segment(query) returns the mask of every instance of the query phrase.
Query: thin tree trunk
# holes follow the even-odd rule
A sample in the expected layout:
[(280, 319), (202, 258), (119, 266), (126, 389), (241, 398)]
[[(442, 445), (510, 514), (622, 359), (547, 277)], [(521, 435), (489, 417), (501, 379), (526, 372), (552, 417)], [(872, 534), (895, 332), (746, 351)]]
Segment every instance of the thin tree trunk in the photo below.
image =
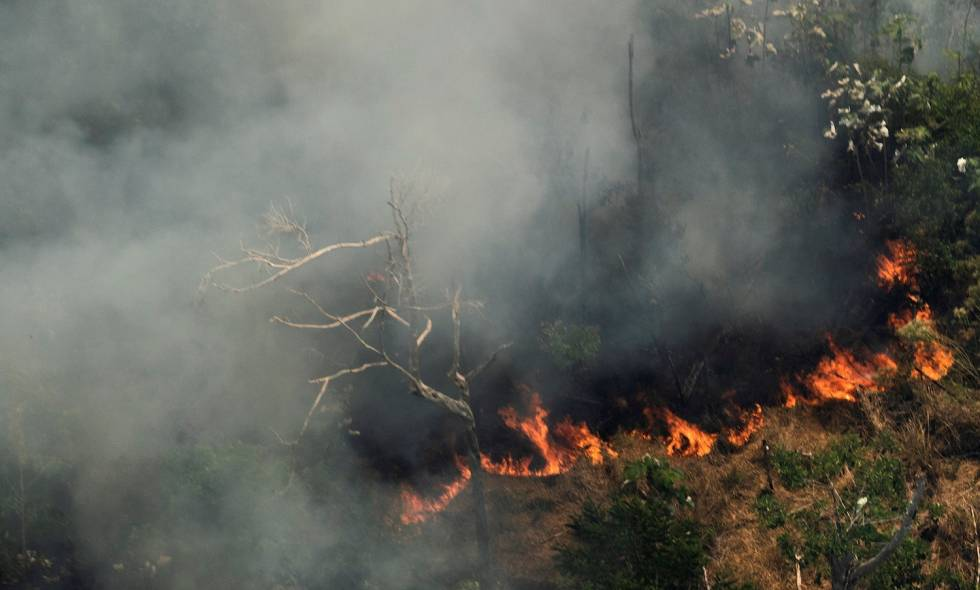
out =
[(17, 449), (18, 479), (18, 505), (20, 532), (20, 538), (21, 552), (26, 555), (27, 549), (27, 502), (25, 476), (25, 472), (27, 459), (26, 444), (23, 426), (23, 405), (21, 404), (15, 409), (15, 420), (14, 424)]
[(967, 10), (964, 18), (961, 43), (961, 50), (959, 53), (957, 61), (957, 77), (959, 78), (962, 72), (961, 67), (962, 60), (966, 55), (968, 48), (968, 28), (970, 17), (972, 13), (973, 5), (973, 1), (967, 1)]
[(475, 423), (470, 425), (467, 434), (469, 450), (468, 456), (471, 472), (471, 483), (475, 515), (476, 535), (479, 554), (479, 573), (481, 588), (491, 589), (495, 587), (496, 577), (493, 561), (484, 483), (484, 472), (482, 466), (480, 448)]
[(762, 63), (764, 67), (767, 58), (768, 30), (768, 24), (770, 9), (770, 0), (766, 0), (762, 25), (763, 30), (762, 49)]
[(632, 135), (634, 140), (636, 155), (636, 160), (637, 192), (642, 203), (644, 197), (643, 176), (642, 132), (637, 122), (634, 92), (634, 52), (633, 37), (631, 34), (628, 44), (628, 97), (630, 118)]

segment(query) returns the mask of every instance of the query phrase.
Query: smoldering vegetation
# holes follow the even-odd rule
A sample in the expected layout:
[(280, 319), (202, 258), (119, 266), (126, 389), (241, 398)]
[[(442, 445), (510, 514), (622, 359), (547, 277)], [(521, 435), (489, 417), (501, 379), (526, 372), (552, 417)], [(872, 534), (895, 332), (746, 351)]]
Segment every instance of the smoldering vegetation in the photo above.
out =
[[(497, 456), (522, 450), (497, 422), (497, 410), (519, 398), (519, 383), (547, 384), (543, 395), (555, 414), (569, 413), (605, 434), (642, 422), (642, 415), (612, 402), (641, 393), (710, 422), (731, 389), (744, 404), (776, 402), (779, 378), (813, 356), (828, 331), (860, 327), (881, 312), (870, 276), (880, 240), (876, 219), (856, 219), (852, 203), (817, 194), (840, 155), (821, 137), (827, 124), (821, 86), (797, 70), (717, 57), (726, 48), (717, 20), (692, 18), (699, 7), (671, 0), (606, 3), (571, 0), (560, 6), (509, 1), (488, 4), (419, 0), (377, 6), (361, 2), (195, 2), (6, 0), (0, 2), (0, 348), (0, 460), (2, 541), (14, 549), (0, 568), (24, 573), (26, 587), (85, 588), (157, 587), (404, 588), (449, 586), (472, 568), (476, 550), (466, 532), (447, 528), (439, 544), (399, 526), (392, 502), (405, 484), (431, 492), (449, 471), (460, 434), (439, 411), (410, 395), (398, 374), (373, 375), (337, 386), (300, 446), (289, 447), (317, 389), (307, 381), (360, 359), (347, 339), (270, 325), (269, 316), (310, 317), (306, 303), (278, 286), (240, 295), (198, 288), (209, 269), (263, 235), (256, 223), (273, 202), (304, 223), (315, 245), (362, 239), (388, 228), (391, 179), (406, 183), (426, 206), (414, 238), (421, 290), (437, 302), (455, 280), (485, 306), (464, 325), (467, 359), (475, 362), (509, 340), (515, 344), (474, 388), (473, 404), (486, 450)], [(385, 270), (384, 256), (362, 252), (330, 258), (297, 274), (294, 285), (346, 311), (364, 300), (364, 275)], [(599, 327), (602, 349), (587, 370), (557, 366), (542, 347), (542, 325), (556, 321)], [(910, 4), (923, 20), (927, 64), (948, 64), (932, 49), (949, 43), (952, 16)], [(627, 41), (634, 43), (634, 122), (642, 138), (640, 179), (631, 127)], [(425, 369), (442, 382), (450, 355), (435, 353)], [(431, 339), (445, 345), (453, 336), (440, 324)], [(693, 397), (682, 385), (697, 368)], [(790, 31), (773, 21), (773, 40)]]

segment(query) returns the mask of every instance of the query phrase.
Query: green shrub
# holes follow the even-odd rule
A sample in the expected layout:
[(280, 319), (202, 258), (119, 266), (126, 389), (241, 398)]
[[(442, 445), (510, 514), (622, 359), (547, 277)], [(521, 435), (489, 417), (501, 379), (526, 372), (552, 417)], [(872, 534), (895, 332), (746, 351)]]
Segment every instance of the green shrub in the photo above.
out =
[[(776, 542), (782, 556), (791, 565), (800, 557), (801, 566), (818, 579), (830, 575), (830, 556), (851, 554), (860, 562), (875, 555), (894, 533), (894, 524), (904, 511), (908, 501), (904, 465), (894, 455), (898, 450), (891, 438), (879, 437), (866, 448), (858, 436), (848, 435), (835, 440), (810, 457), (796, 451), (773, 449), (773, 464), (784, 486), (790, 489), (810, 488), (826, 499), (817, 501), (803, 509), (786, 514), (772, 493), (764, 492), (756, 499), (755, 508), (763, 525), (773, 529), (784, 527)], [(928, 553), (928, 545), (919, 538), (906, 538), (895, 553), (863, 583), (862, 587), (875, 590), (921, 588), (926, 580), (921, 570)], [(854, 473), (851, 483), (838, 482), (832, 493), (828, 485), (844, 472), (845, 466)], [(835, 511), (840, 512), (841, 528), (835, 526)], [(870, 447), (877, 450), (877, 456), (868, 457)]]
[(785, 510), (774, 494), (766, 490), (761, 493), (757, 498), (755, 504), (755, 509), (763, 525), (770, 529), (774, 529), (783, 526), (786, 522), (786, 515)]
[(772, 460), (773, 466), (783, 486), (791, 490), (795, 490), (800, 489), (805, 486), (809, 478), (809, 471), (806, 458), (800, 452), (788, 450), (776, 447), (772, 451)]
[(830, 443), (828, 447), (814, 455), (810, 471), (810, 479), (823, 482), (831, 480), (841, 474), (845, 466), (855, 467), (860, 456), (860, 451), (862, 443), (859, 437), (855, 435), (846, 435)]
[(855, 475), (857, 488), (861, 494), (871, 499), (870, 507), (888, 512), (897, 512), (903, 509), (907, 500), (905, 487), (904, 468), (898, 459), (886, 457), (879, 457), (860, 466)]
[(927, 577), (922, 588), (925, 590), (976, 590), (976, 587), (972, 581), (953, 571), (948, 566), (940, 566)]
[(560, 320), (543, 323), (541, 327), (541, 342), (544, 349), (558, 366), (562, 368), (567, 368), (593, 360), (598, 355), (601, 345), (601, 340), (598, 326), (586, 326), (574, 324), (567, 324)]
[(625, 484), (608, 505), (602, 506), (589, 500), (569, 525), (572, 541), (558, 547), (558, 567), (568, 587), (584, 590), (679, 590), (694, 587), (701, 578), (701, 567), (707, 563), (708, 531), (686, 514), (691, 499), (679, 484), (680, 474), (661, 461), (647, 457), (627, 467)]
[[(928, 556), (927, 545), (919, 539), (909, 538), (904, 541), (890, 558), (869, 577), (866, 583), (867, 590), (911, 590), (921, 588), (925, 578), (922, 572), (922, 566)], [(882, 543), (887, 542), (887, 536), (880, 535), (878, 546)]]

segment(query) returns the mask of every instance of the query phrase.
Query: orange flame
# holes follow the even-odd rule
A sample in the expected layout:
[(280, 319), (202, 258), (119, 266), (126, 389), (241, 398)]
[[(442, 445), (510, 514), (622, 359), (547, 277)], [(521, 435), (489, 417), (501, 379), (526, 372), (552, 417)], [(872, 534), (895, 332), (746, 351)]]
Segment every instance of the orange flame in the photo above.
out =
[(667, 454), (673, 456), (683, 456), (687, 457), (694, 456), (701, 457), (710, 453), (718, 435), (706, 433), (693, 424), (679, 417), (667, 408), (655, 410), (649, 408), (644, 411), (650, 419), (656, 413), (666, 424), (669, 435), (664, 440)]
[(462, 458), (457, 455), (455, 462), (460, 475), (456, 480), (443, 486), (443, 492), (437, 497), (430, 499), (425, 499), (407, 486), (403, 486), (401, 491), (402, 511), (400, 518), (403, 525), (416, 524), (426, 521), (432, 515), (443, 511), (456, 496), (466, 488), (471, 477), (471, 471)]
[[(914, 359), (914, 371), (934, 381), (938, 381), (945, 377), (954, 364), (954, 357), (952, 352), (940, 342), (936, 340), (917, 342), (915, 346)], [(930, 307), (926, 303), (923, 307), (914, 312), (907, 310), (899, 314), (890, 314), (889, 323), (894, 330), (899, 330), (915, 320), (923, 324), (930, 331), (935, 333), (935, 325)]]
[(739, 447), (746, 445), (753, 434), (761, 429), (765, 423), (763, 411), (761, 405), (756, 404), (751, 413), (742, 410), (741, 419), (743, 425), (740, 429), (729, 431), (726, 438), (732, 445)]
[(602, 464), (605, 456), (614, 457), (619, 456), (611, 447), (592, 432), (584, 422), (574, 424), (568, 416), (555, 426), (553, 435), (547, 422), (548, 412), (542, 405), (540, 397), (537, 393), (531, 393), (529, 401), (530, 415), (524, 418), (519, 417), (513, 407), (505, 407), (498, 411), (506, 426), (511, 429), (522, 433), (533, 445), (544, 462), (542, 467), (535, 469), (530, 468), (534, 457), (526, 457), (518, 459), (508, 456), (496, 462), (485, 454), (481, 454), (481, 464), (485, 471), (500, 475), (528, 477), (539, 477), (555, 475), (566, 472), (573, 467), (579, 457), (585, 457), (591, 464)]
[(888, 320), (889, 326), (894, 330), (899, 330), (907, 325), (914, 320), (925, 324), (931, 328), (933, 327), (933, 318), (931, 309), (928, 304), (924, 304), (921, 308), (913, 312), (912, 310), (905, 310), (899, 313), (893, 313), (889, 315)]
[(838, 400), (852, 402), (856, 402), (858, 389), (879, 392), (881, 388), (874, 380), (881, 372), (897, 370), (897, 365), (893, 359), (884, 353), (877, 353), (867, 362), (860, 362), (852, 352), (839, 348), (828, 336), (828, 341), (832, 355), (823, 358), (813, 372), (805, 378), (804, 382), (815, 398), (820, 401)]
[(950, 350), (937, 341), (917, 342), (914, 356), (915, 368), (923, 375), (931, 380), (938, 381), (945, 377), (954, 364), (954, 356)]
[(784, 408), (794, 408), (800, 403), (805, 401), (797, 395), (796, 390), (785, 377), (780, 380), (780, 390), (785, 399), (784, 404)]
[(887, 254), (880, 254), (877, 259), (877, 265), (878, 285), (889, 290), (897, 285), (904, 285), (915, 288), (915, 272), (916, 252), (914, 248), (909, 242), (902, 240), (892, 240), (886, 242)]

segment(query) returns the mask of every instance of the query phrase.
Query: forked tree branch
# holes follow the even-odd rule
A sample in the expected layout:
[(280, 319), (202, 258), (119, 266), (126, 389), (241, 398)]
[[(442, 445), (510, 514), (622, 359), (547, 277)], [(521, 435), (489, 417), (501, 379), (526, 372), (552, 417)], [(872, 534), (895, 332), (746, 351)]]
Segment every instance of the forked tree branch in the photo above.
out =
[[(413, 270), (410, 234), (412, 211), (406, 212), (404, 197), (393, 183), (389, 203), (395, 231), (381, 233), (362, 241), (336, 243), (314, 250), (309, 245), (309, 238), (303, 226), (294, 222), (282, 209), (275, 209), (266, 216), (266, 223), (279, 233), (294, 233), (307, 254), (296, 258), (283, 258), (271, 244), (265, 251), (241, 247), (242, 258), (231, 261), (219, 259), (219, 264), (210, 270), (202, 281), (202, 288), (211, 285), (229, 292), (242, 293), (262, 288), (330, 253), (345, 249), (368, 248), (383, 243), (388, 247), (388, 259), (385, 274), (385, 295), (380, 294), (365, 280), (375, 305), (344, 315), (330, 313), (309, 294), (293, 289), (289, 291), (304, 298), (329, 322), (323, 323), (294, 321), (276, 314), (269, 321), (298, 329), (327, 330), (344, 329), (362, 349), (376, 356), (375, 360), (313, 380), (321, 385), (301, 428), (300, 436), (305, 433), (331, 382), (337, 378), (387, 366), (402, 374), (409, 382), (412, 392), (461, 418), (471, 426), (475, 421), (468, 402), (469, 392), (467, 379), (476, 375), (492, 362), (502, 347), (481, 366), (465, 374), (460, 370), (459, 336), (460, 310), (463, 305), (479, 306), (472, 302), (462, 302), (457, 288), (452, 302), (433, 306), (420, 305)], [(459, 399), (441, 392), (424, 382), (421, 376), (421, 348), (433, 331), (433, 321), (425, 312), (452, 307), (454, 332), (453, 373), (460, 378), (452, 378), (462, 393)], [(244, 286), (235, 286), (215, 281), (216, 274), (247, 263), (255, 263), (274, 272), (264, 279)], [(384, 325), (388, 317), (409, 328), (408, 338), (404, 343), (408, 351), (408, 365), (397, 360), (384, 348)], [(362, 333), (380, 315), (381, 342), (377, 345), (370, 343)], [(397, 289), (398, 304), (389, 305), (386, 299), (389, 284)], [(364, 320), (359, 329), (351, 323), (358, 320)], [(405, 315), (398, 313), (399, 305)]]
[(857, 566), (849, 576), (852, 583), (868, 575), (884, 563), (895, 551), (909, 533), (919, 506), (924, 496), (926, 481), (924, 477), (920, 477), (916, 484), (914, 492), (908, 504), (899, 527), (890, 540), (875, 556)]
[[(354, 242), (342, 242), (328, 245), (299, 258), (291, 259), (283, 259), (271, 252), (265, 252), (243, 248), (244, 256), (238, 260), (230, 261), (223, 261), (207, 273), (202, 281), (202, 286), (214, 285), (218, 289), (234, 293), (241, 293), (251, 291), (265, 286), (282, 278), (291, 272), (307, 264), (332, 252), (343, 249), (350, 249), (367, 248), (390, 239), (392, 235), (386, 232), (362, 241)], [(218, 272), (249, 263), (255, 262), (267, 268), (275, 268), (280, 269), (263, 280), (240, 287), (235, 287), (229, 284), (214, 282), (214, 277)]]
[(370, 369), (385, 366), (387, 363), (383, 361), (376, 361), (363, 364), (357, 367), (353, 368), (344, 369), (329, 375), (317, 378), (310, 381), (310, 383), (319, 383), (321, 386), (305, 418), (302, 426), (296, 440), (300, 440), (307, 430), (312, 417), (319, 406), (331, 382), (336, 379), (343, 376), (360, 373)]

